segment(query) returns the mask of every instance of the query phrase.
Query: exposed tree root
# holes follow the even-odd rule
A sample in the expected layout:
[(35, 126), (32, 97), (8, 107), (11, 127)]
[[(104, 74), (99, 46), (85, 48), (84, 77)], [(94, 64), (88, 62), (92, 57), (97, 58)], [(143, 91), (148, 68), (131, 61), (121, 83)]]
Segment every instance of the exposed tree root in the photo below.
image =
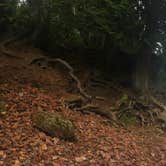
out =
[(69, 63), (64, 60), (63, 60), (59, 58), (58, 58), (53, 61), (56, 61), (62, 64), (69, 70), (69, 74), (71, 77), (76, 83), (77, 88), (79, 91), (80, 95), (84, 97), (86, 99), (91, 100), (92, 98), (92, 96), (88, 95), (85, 91), (81, 86), (81, 83), (78, 78), (74, 73), (74, 70)]
[(74, 109), (75, 111), (79, 111), (84, 114), (95, 113), (93, 114), (100, 115), (102, 117), (106, 118), (108, 120), (109, 124), (110, 124), (116, 127), (120, 126), (125, 128), (126, 129), (124, 125), (118, 121), (116, 119), (111, 111), (112, 110), (106, 110), (97, 106), (89, 104), (86, 105), (79, 108)]
[(12, 43), (16, 42), (19, 38), (20, 37), (14, 37), (12, 38), (11, 38), (2, 42), (0, 45), (0, 52), (5, 55), (12, 58), (19, 58), (21, 57), (17, 57), (16, 55), (14, 55), (13, 51), (10, 50), (6, 47)]
[[(34, 59), (30, 64), (30, 65), (34, 64), (38, 64), (38, 60), (40, 65), (40, 61), (42, 61), (41, 63), (45, 64), (44, 65), (44, 69), (48, 64), (49, 66), (49, 62), (54, 63), (55, 61), (55, 63), (59, 62), (60, 63), (67, 68), (68, 72), (68, 73), (72, 79), (76, 84), (76, 86), (81, 96), (85, 98), (87, 101), (91, 101), (92, 100), (92, 96), (88, 95), (83, 88), (82, 89), (81, 83), (78, 78), (74, 73), (74, 70), (70, 64), (66, 61), (62, 59), (58, 58), (54, 59), (44, 58), (40, 58), (38, 59)], [(45, 61), (46, 64), (42, 63)], [(42, 68), (42, 65), (41, 66)]]
[[(78, 89), (81, 96), (82, 96), (89, 101), (92, 99), (92, 96), (88, 95), (85, 91), (81, 86), (81, 83), (78, 78), (74, 73), (74, 70), (70, 64), (64, 60), (60, 59), (61, 58), (57, 58), (53, 60), (52, 61), (61, 63), (63, 65), (67, 68), (69, 72), (68, 72), (73, 81), (77, 82), (76, 83), (77, 89)], [(14, 55), (13, 51), (12, 51), (8, 49), (7, 48), (8, 45), (18, 40), (21, 37), (15, 37), (11, 38), (7, 40), (4, 41), (0, 46), (0, 51), (7, 56), (11, 57), (18, 58), (18, 57)], [(100, 98), (99, 97), (95, 99), (102, 99)]]
[[(129, 97), (125, 100), (126, 101), (122, 100), (115, 109), (111, 110), (105, 110), (102, 108), (97, 107), (93, 105), (82, 105), (76, 108), (71, 108), (77, 111), (79, 111), (83, 113), (94, 113), (96, 114), (104, 117), (116, 124), (120, 124), (120, 126), (125, 126), (120, 121), (121, 117), (129, 114), (130, 115), (131, 113), (131, 117), (137, 117), (135, 118), (141, 122), (139, 123), (143, 126), (146, 125), (153, 124), (155, 123), (158, 117), (158, 113), (156, 113), (155, 108), (153, 111), (154, 106), (150, 104), (148, 104), (143, 101), (136, 99), (138, 98), (133, 97)], [(115, 118), (113, 117), (112, 112), (113, 114), (115, 110), (116, 113)], [(158, 107), (163, 110), (163, 106), (162, 108), (160, 103), (160, 105)], [(157, 106), (156, 103), (155, 106)]]
[(90, 112), (95, 113), (101, 116), (105, 117), (110, 120), (112, 120), (112, 116), (111, 111), (108, 110), (108, 111), (97, 106), (91, 105), (86, 105), (80, 108), (75, 109), (75, 110), (83, 112), (87, 113), (85, 112)]
[(153, 110), (154, 107), (151, 105), (149, 105), (141, 101), (136, 99), (137, 98), (128, 98), (126, 101), (120, 104), (119, 105), (116, 109), (116, 110), (118, 113), (118, 119), (119, 119), (123, 116), (128, 114), (137, 118), (140, 122), (142, 126), (151, 124), (154, 124), (156, 119), (158, 118), (157, 115), (158, 114), (154, 111)]
[(163, 111), (166, 111), (166, 105), (165, 105), (161, 103), (151, 95), (150, 96), (149, 95), (150, 99), (154, 105)]

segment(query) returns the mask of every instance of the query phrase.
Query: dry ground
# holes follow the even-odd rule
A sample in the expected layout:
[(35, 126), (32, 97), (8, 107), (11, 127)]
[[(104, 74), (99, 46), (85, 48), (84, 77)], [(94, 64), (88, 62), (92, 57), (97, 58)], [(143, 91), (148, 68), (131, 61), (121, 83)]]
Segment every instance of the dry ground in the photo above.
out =
[[(119, 128), (112, 127), (106, 123), (104, 118), (93, 114), (86, 115), (75, 111), (70, 110), (64, 107), (61, 101), (67, 94), (68, 96), (67, 90), (70, 85), (67, 72), (57, 68), (53, 69), (42, 69), (34, 65), (29, 65), (33, 58), (40, 57), (43, 53), (37, 49), (27, 48), (13, 50), (19, 58), (12, 58), (1, 55), (0, 58), (0, 90), (1, 100), (5, 102), (5, 106), (7, 111), (6, 115), (0, 117), (0, 165), (7, 166), (18, 165), (31, 166), (61, 166), (70, 165), (87, 166), (91, 165), (98, 166), (98, 165), (105, 166), (166, 166), (166, 134), (152, 126), (153, 127), (131, 127), (127, 130)], [(42, 108), (48, 111), (56, 112), (72, 120), (76, 126), (76, 135), (79, 141), (75, 142), (67, 142), (56, 138), (52, 138), (39, 131), (32, 126), (31, 117), (32, 113)], [(103, 93), (108, 100), (113, 99), (115, 100), (116, 92), (106, 89)], [(109, 91), (113, 92), (108, 95)]]

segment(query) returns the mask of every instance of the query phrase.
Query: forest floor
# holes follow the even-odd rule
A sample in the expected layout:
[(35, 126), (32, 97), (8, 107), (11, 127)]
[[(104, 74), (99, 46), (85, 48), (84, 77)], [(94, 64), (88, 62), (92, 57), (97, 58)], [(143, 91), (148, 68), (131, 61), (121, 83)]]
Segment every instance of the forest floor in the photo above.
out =
[[(126, 129), (122, 128), (118, 128), (111, 126), (106, 123), (106, 119), (98, 115), (92, 113), (86, 114), (66, 108), (63, 104), (63, 99), (71, 95), (68, 91), (70, 87), (69, 76), (66, 70), (59, 67), (43, 69), (36, 65), (29, 65), (33, 59), (41, 57), (43, 53), (36, 49), (30, 48), (14, 49), (13, 52), (20, 58), (8, 57), (4, 55), (0, 55), (0, 98), (5, 104), (6, 114), (0, 117), (0, 165), (5, 166), (63, 166), (67, 165), (72, 166), (87, 166), (91, 165), (98, 166), (166, 166), (166, 134), (153, 126), (146, 127), (136, 126), (131, 126)], [(31, 117), (33, 113), (41, 108), (47, 111), (56, 112), (61, 115), (70, 119), (74, 122), (76, 129), (77, 142), (70, 142), (62, 140), (57, 137), (53, 138), (34, 128), (32, 124)], [(106, 101), (97, 101), (104, 106), (111, 107), (119, 97), (115, 89), (100, 87), (95, 87), (97, 88), (90, 91), (106, 98)], [(82, 69), (80, 79), (84, 77)]]

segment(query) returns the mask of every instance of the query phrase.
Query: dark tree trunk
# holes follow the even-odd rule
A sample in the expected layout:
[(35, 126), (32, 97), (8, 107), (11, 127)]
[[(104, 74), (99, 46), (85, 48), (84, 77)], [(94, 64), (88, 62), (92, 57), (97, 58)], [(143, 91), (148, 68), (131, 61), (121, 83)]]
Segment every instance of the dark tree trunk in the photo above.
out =
[(134, 75), (134, 87), (142, 93), (144, 93), (144, 94), (148, 92), (149, 88), (150, 78), (151, 59), (151, 57), (152, 53), (150, 49), (146, 48), (141, 51), (139, 55), (137, 55), (136, 69)]

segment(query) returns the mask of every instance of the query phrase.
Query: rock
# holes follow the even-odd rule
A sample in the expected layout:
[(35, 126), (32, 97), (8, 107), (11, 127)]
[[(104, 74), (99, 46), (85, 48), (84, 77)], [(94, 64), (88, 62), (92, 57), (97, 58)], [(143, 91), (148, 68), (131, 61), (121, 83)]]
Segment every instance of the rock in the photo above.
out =
[(48, 135), (52, 137), (58, 137), (65, 140), (74, 141), (76, 140), (75, 133), (75, 127), (73, 123), (71, 121), (60, 116), (55, 113), (48, 112), (44, 111), (37, 111), (39, 112), (35, 112), (32, 116), (32, 120), (34, 127), (35, 127), (42, 131)]

